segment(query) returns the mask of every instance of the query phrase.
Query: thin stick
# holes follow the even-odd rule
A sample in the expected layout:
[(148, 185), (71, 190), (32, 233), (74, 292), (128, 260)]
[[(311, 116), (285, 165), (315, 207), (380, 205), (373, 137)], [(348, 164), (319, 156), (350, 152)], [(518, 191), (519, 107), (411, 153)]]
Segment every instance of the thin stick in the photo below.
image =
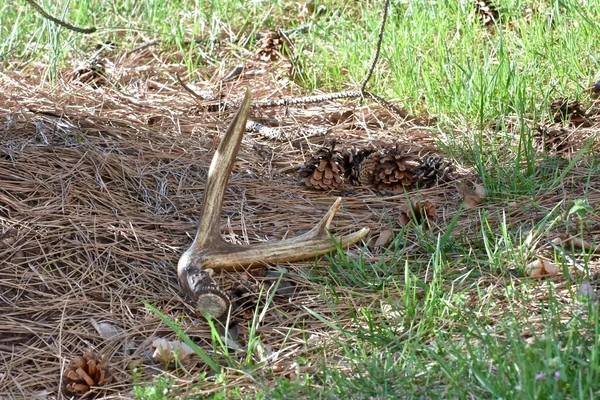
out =
[(182, 81), (178, 73), (175, 74), (177, 82), (191, 95), (195, 98), (203, 101), (206, 100), (204, 97), (198, 94)]
[(384, 8), (379, 30), (378, 36), (378, 40), (372, 60), (368, 71), (361, 84), (360, 89), (361, 93), (365, 93), (365, 88), (373, 73), (379, 58), (387, 17), (388, 16), (389, 0), (385, 0)]
[(63, 27), (72, 31), (84, 34), (90, 34), (96, 32), (97, 29), (95, 27), (87, 28), (82, 28), (72, 25), (53, 16), (49, 14), (39, 5), (33, 0), (24, 0), (37, 10), (36, 11), (42, 15), (45, 18)]
[[(385, 0), (383, 13), (378, 34), (378, 40), (370, 67), (361, 83), (360, 90), (343, 91), (320, 95), (297, 97), (292, 97), (270, 100), (256, 101), (251, 108), (280, 107), (286, 107), (295, 105), (312, 104), (341, 99), (346, 98), (369, 98), (399, 117), (407, 120), (410, 116), (406, 111), (399, 108), (383, 98), (371, 92), (366, 91), (365, 88), (373, 73), (379, 59), (384, 32), (388, 14), (389, 4), (389, 0)], [(205, 100), (205, 98), (191, 90), (177, 75), (177, 79), (181, 86), (195, 98)], [(240, 102), (233, 102), (219, 103), (219, 109), (239, 106)]]

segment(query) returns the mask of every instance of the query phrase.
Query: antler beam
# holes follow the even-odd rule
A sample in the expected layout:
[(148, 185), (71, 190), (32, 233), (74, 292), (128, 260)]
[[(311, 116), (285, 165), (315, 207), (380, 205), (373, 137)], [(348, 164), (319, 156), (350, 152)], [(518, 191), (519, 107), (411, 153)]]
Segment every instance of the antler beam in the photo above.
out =
[(193, 243), (181, 257), (178, 264), (178, 279), (184, 291), (194, 299), (197, 312), (219, 318), (228, 311), (230, 304), (228, 296), (217, 286), (212, 278), (212, 271), (259, 267), (270, 263), (299, 261), (327, 253), (334, 249), (336, 242), (346, 247), (358, 242), (370, 231), (366, 228), (347, 235), (331, 237), (328, 231), (329, 226), (341, 203), (341, 198), (338, 198), (322, 220), (310, 231), (300, 236), (273, 243), (266, 243), (247, 246), (235, 245), (224, 241), (220, 233), (220, 215), (227, 185), (243, 136), (250, 107), (250, 93), (247, 89), (243, 102), (231, 123), (211, 162), (206, 185), (198, 230)]

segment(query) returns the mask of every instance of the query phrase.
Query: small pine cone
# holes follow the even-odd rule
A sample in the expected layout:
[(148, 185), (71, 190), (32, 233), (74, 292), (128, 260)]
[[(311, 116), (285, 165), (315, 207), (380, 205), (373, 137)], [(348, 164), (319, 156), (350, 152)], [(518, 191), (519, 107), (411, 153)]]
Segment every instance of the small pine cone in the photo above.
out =
[(254, 59), (267, 62), (272, 61), (276, 61), (281, 55), (282, 45), (283, 41), (278, 33), (273, 31), (265, 34), (257, 43), (258, 47), (254, 55)]
[(106, 85), (108, 83), (106, 77), (106, 70), (105, 61), (95, 59), (87, 63), (83, 63), (77, 66), (70, 74), (71, 81), (89, 85), (95, 88), (99, 88)]
[[(373, 173), (372, 181), (378, 190), (387, 190), (400, 191), (406, 188), (411, 188), (415, 182), (415, 173), (420, 164), (418, 154), (409, 146), (401, 144), (397, 144), (369, 156), (369, 158), (377, 156), (378, 162), (375, 166)], [(364, 173), (367, 179), (370, 176), (366, 173)], [(365, 162), (368, 163), (368, 158)], [(369, 166), (367, 163), (365, 167)]]
[[(344, 161), (345, 177), (354, 185), (359, 185), (363, 184), (370, 185), (372, 184), (372, 178), (369, 180), (367, 176), (370, 168), (363, 163), (368, 157), (376, 151), (372, 148), (360, 148), (362, 149), (353, 148), (348, 150), (345, 150), (343, 155)], [(372, 164), (375, 157), (368, 162)]]
[(441, 157), (434, 154), (424, 156), (421, 161), (419, 167), (416, 169), (415, 176), (416, 185), (420, 188), (429, 188), (440, 182), (445, 182), (450, 181), (453, 177), (454, 167), (451, 162), (447, 162)]
[(83, 354), (83, 357), (75, 357), (67, 366), (64, 373), (66, 386), (65, 387), (66, 392), (80, 396), (88, 392), (92, 386), (103, 386), (107, 382), (109, 375), (109, 370), (106, 361), (103, 361), (90, 351)]
[(534, 135), (533, 145), (536, 150), (542, 152), (546, 151), (559, 153), (567, 150), (572, 146), (569, 142), (569, 138), (571, 134), (571, 131), (563, 127), (542, 126), (538, 126)]
[(298, 171), (300, 177), (304, 178), (304, 183), (307, 187), (322, 190), (331, 190), (340, 186), (343, 181), (344, 169), (343, 165), (344, 161), (342, 155), (334, 149), (335, 145), (335, 140), (330, 148), (324, 147), (320, 149), (315, 153), (302, 165)]
[(569, 101), (565, 99), (561, 99), (553, 102), (550, 107), (552, 113), (554, 117), (554, 122), (559, 123), (564, 121), (569, 120), (571, 124), (578, 125), (585, 124), (589, 122), (586, 116), (586, 110), (582, 104), (578, 101)]

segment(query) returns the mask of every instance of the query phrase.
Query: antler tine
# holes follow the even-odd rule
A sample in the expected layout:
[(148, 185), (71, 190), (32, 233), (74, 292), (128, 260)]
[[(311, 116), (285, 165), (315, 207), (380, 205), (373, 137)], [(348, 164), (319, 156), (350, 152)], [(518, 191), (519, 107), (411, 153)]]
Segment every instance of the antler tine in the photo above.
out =
[(228, 311), (230, 304), (228, 296), (219, 289), (212, 278), (213, 270), (232, 270), (245, 267), (259, 267), (269, 263), (298, 261), (315, 257), (330, 252), (337, 242), (346, 247), (358, 242), (370, 231), (366, 228), (350, 234), (332, 238), (327, 230), (341, 203), (341, 198), (338, 198), (322, 220), (310, 231), (297, 237), (273, 243), (265, 243), (246, 246), (240, 246), (225, 242), (220, 235), (220, 214), (228, 180), (236, 158), (245, 129), (246, 122), (250, 107), (250, 92), (247, 90), (243, 101), (228, 129), (213, 158), (209, 171), (197, 234), (191, 246), (181, 257), (178, 264), (178, 278), (184, 291), (195, 299), (197, 312), (209, 315), (214, 318), (218, 318)]
[(205, 189), (203, 202), (198, 229), (195, 239), (192, 245), (191, 250), (204, 248), (206, 246), (216, 242), (224, 242), (220, 234), (220, 216), (223, 200), (231, 172), (238, 153), (245, 129), (248, 114), (250, 107), (251, 94), (249, 90), (247, 90), (239, 110), (234, 117), (227, 130), (213, 157), (209, 170)]

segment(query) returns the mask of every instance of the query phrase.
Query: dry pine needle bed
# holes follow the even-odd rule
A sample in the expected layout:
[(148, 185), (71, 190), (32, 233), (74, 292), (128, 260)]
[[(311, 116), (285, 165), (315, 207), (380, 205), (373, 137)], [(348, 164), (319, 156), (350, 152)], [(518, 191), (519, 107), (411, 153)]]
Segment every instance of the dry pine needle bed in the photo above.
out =
[[(117, 398), (132, 393), (131, 366), (141, 365), (146, 378), (165, 367), (152, 361), (152, 342), (158, 338), (176, 340), (176, 335), (142, 304), (145, 300), (181, 323), (189, 336), (207, 351), (212, 349), (210, 332), (205, 322), (196, 316), (180, 290), (175, 271), (178, 258), (192, 241), (210, 159), (234, 110), (213, 112), (191, 100), (172, 77), (182, 66), (166, 65), (155, 71), (144, 67), (145, 82), (121, 80), (134, 94), (129, 97), (105, 84), (98, 87), (67, 81), (52, 89), (37, 87), (37, 83), (17, 74), (1, 76), (0, 96), (0, 398), (54, 398), (78, 367), (70, 362), (90, 351), (102, 356), (110, 372), (102, 394)], [(295, 171), (321, 146), (329, 144), (329, 138), (272, 141), (250, 133), (245, 138), (230, 180), (220, 221), (224, 239), (243, 245), (290, 237), (313, 228), (340, 194), (345, 198), (333, 224), (335, 232), (346, 233), (362, 227), (372, 228), (371, 244), (392, 225), (396, 230), (407, 213), (405, 194), (381, 196), (371, 188), (342, 187), (332, 191), (318, 192), (305, 187)], [(352, 314), (343, 300), (334, 311), (323, 303), (324, 290), (303, 278), (300, 271), (315, 262), (285, 264), (294, 292), (276, 297), (259, 328), (263, 344), (288, 355), (275, 360), (271, 368), (282, 377), (297, 373), (294, 358), (322, 345), (330, 333), (326, 325), (306, 312), (304, 304), (326, 316), (335, 311), (342, 323), (350, 323)], [(355, 105), (360, 117), (340, 121), (330, 117), (348, 109), (331, 102), (320, 105), (253, 111), (261, 121), (279, 120), (290, 126), (324, 125), (343, 147), (366, 146), (370, 138), (394, 142), (397, 138), (426, 147), (435, 146), (427, 130), (397, 121), (385, 110)], [(261, 271), (224, 273), (215, 277), (222, 288), (245, 292), (234, 311), (239, 343), (244, 345), (260, 285), (273, 277)], [(435, 205), (434, 229), (444, 230), (463, 200), (453, 182), (421, 191), (420, 196)], [(225, 88), (228, 96), (237, 96), (248, 85), (257, 100), (272, 93), (272, 82), (244, 79)], [(353, 305), (370, 304), (376, 294), (358, 289), (339, 287), (336, 296), (352, 298)], [(458, 225), (467, 233), (479, 231), (477, 210), (468, 210)], [(209, 370), (198, 358), (186, 364), (193, 374)], [(416, 258), (429, 256), (415, 242), (404, 245)], [(368, 246), (365, 256), (373, 260), (386, 255)], [(585, 175), (574, 181), (574, 189), (583, 191)], [(240, 385), (252, 383), (241, 374), (232, 379)], [(348, 253), (358, 257), (362, 248), (353, 246)], [(598, 189), (588, 195), (592, 203), (599, 199)], [(127, 74), (134, 77), (137, 66), (133, 62)], [(307, 345), (304, 340), (307, 333), (314, 339)], [(521, 218), (518, 206), (511, 216)], [(549, 209), (557, 198), (548, 198)]]

